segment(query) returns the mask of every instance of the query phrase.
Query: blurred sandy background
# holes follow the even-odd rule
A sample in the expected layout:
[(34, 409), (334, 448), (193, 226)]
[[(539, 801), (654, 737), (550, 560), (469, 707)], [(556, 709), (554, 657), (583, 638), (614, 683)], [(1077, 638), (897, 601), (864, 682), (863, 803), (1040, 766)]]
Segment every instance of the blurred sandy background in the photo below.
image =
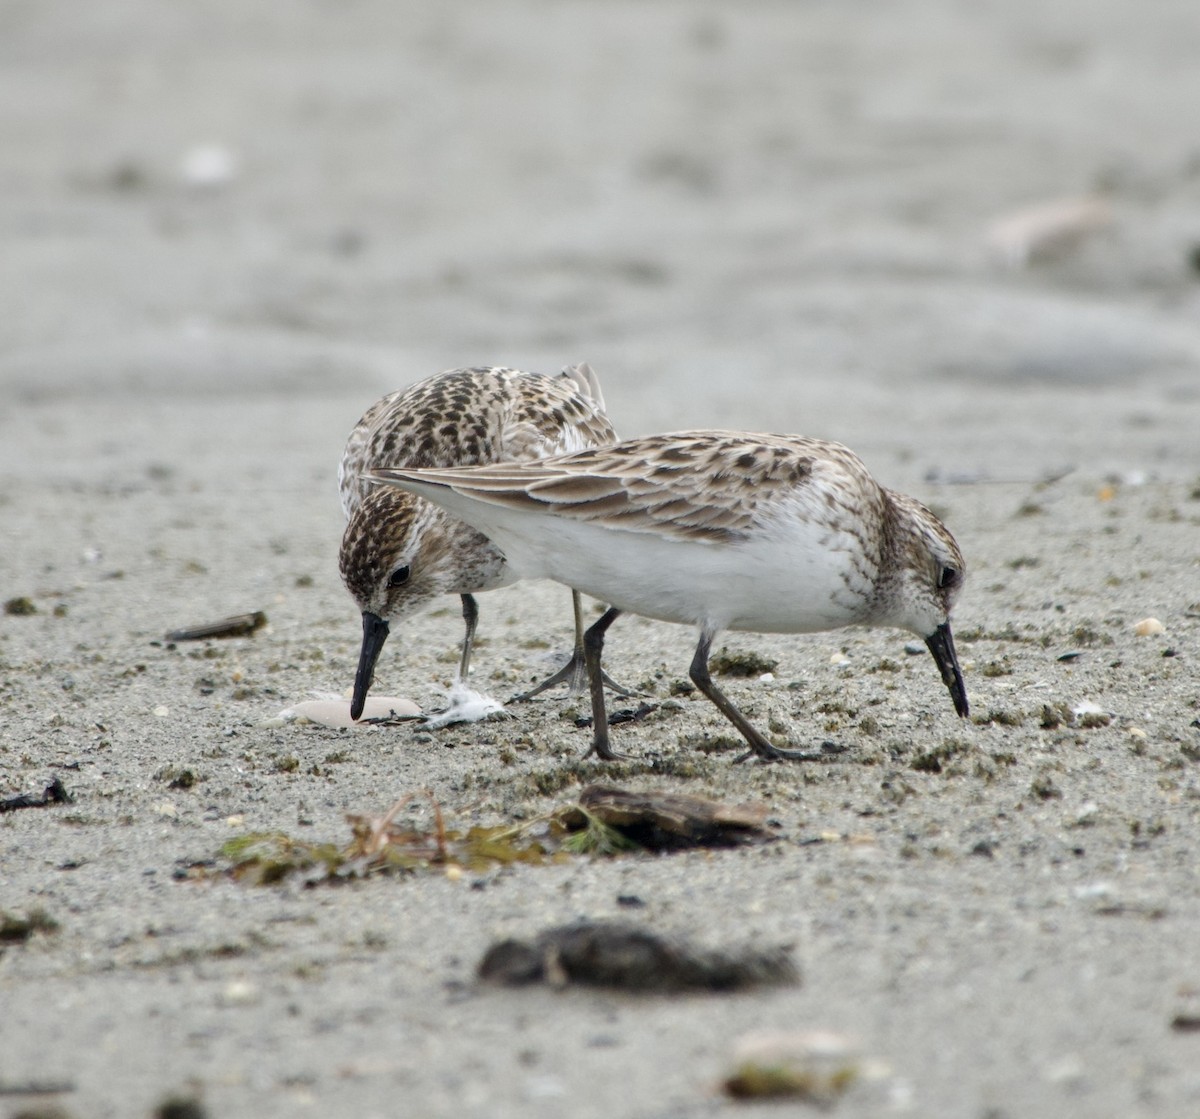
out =
[[(0, 599), (29, 598), (35, 615), (0, 614), (0, 795), (35, 791), (60, 774), (76, 804), (0, 815), (0, 911), (44, 908), (62, 927), (0, 954), (0, 1088), (57, 1081), (69, 1116), (146, 1115), (170, 1092), (198, 1090), (215, 1115), (686, 1116), (749, 1112), (715, 1094), (734, 1036), (756, 1027), (842, 1031), (882, 1070), (836, 1105), (843, 1116), (1182, 1116), (1200, 1113), (1200, 1041), (1170, 1025), (1200, 991), (1197, 696), (1200, 343), (1200, 18), (1193, 0), (975, 3), (387, 2), (372, 0), (78, 4), (8, 0), (0, 20)], [(767, 851), (525, 869), (468, 882), (392, 879), (308, 893), (171, 879), (241, 830), (281, 830), (340, 842), (345, 810), (383, 810), (396, 795), (429, 785), (449, 811), (490, 823), (551, 807), (537, 776), (570, 768), (587, 743), (550, 699), (508, 724), (429, 735), (263, 727), (286, 704), (351, 684), (359, 625), (337, 576), (336, 464), (348, 429), (380, 394), (450, 366), (487, 363), (550, 371), (585, 358), (598, 370), (619, 432), (710, 426), (804, 432), (850, 443), (883, 481), (935, 505), (959, 537), (972, 571), (956, 620), (978, 724), (958, 726), (928, 658), (904, 658), (897, 633), (731, 641), (781, 659), (775, 685), (729, 684), (755, 719), (780, 718), (797, 744), (834, 734), (850, 751), (828, 767), (748, 768), (700, 753), (692, 780), (626, 774), (627, 783), (768, 801), (786, 839)], [(470, 970), (489, 941), (580, 916), (615, 916), (617, 894), (638, 894), (650, 926), (708, 940), (795, 941), (806, 983), (797, 990), (712, 1000), (474, 991)], [(484, 597), (477, 673), (497, 692), (540, 673), (569, 639), (565, 591), (523, 586)], [(434, 703), (452, 668), (460, 626), (453, 603), (392, 638), (379, 669), (385, 689)], [(633, 682), (682, 678), (692, 638), (676, 628), (626, 618), (610, 635), (613, 674)], [(621, 747), (668, 758), (723, 730), (714, 711), (690, 701), (683, 718), (624, 730)], [(166, 629), (253, 608), (269, 613), (269, 630), (204, 651), (162, 646)], [(1102, 710), (1104, 726), (1043, 726), (1045, 704)], [(914, 756), (942, 747), (959, 759), (939, 775), (913, 768)], [(169, 767), (192, 766), (204, 779), (186, 792), (168, 788)], [(1166, 632), (1139, 639), (1133, 624), (1148, 615)]]

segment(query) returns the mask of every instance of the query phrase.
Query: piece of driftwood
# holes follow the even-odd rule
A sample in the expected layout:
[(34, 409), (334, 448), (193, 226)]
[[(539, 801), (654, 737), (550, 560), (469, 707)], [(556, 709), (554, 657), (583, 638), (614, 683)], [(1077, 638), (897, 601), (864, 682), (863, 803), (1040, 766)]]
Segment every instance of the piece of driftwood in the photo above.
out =
[(657, 850), (697, 846), (732, 846), (773, 838), (765, 826), (768, 809), (763, 803), (732, 804), (681, 793), (627, 790), (601, 784), (592, 784), (582, 790), (578, 802), (583, 814), (592, 816), (642, 847)]
[(165, 639), (172, 642), (238, 637), (250, 635), (267, 624), (268, 618), (262, 610), (249, 613), (237, 615), (209, 623), (172, 630), (165, 635)]
[(33, 794), (25, 794), (5, 799), (0, 801), (0, 813), (26, 808), (44, 807), (56, 804), (71, 803), (73, 799), (59, 778), (55, 777), (41, 795)]

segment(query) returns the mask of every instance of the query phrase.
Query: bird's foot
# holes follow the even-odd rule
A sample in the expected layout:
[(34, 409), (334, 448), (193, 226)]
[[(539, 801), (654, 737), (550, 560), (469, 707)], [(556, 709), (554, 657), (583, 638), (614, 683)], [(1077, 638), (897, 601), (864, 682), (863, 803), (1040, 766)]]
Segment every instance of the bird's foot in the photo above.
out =
[(606, 740), (600, 743), (594, 740), (590, 748), (583, 756), (582, 760), (586, 760), (594, 756), (602, 761), (610, 762), (631, 761), (635, 760), (632, 756), (614, 751)]
[(734, 759), (734, 764), (741, 764), (752, 758), (765, 763), (785, 761), (821, 761), (828, 760), (846, 751), (847, 747), (828, 741), (822, 743), (820, 749), (815, 751), (786, 749), (777, 747), (763, 739), (757, 742), (751, 742), (752, 749)]
[[(525, 702), (550, 689), (566, 683), (570, 697), (587, 693), (589, 689), (589, 683), (584, 655), (581, 650), (576, 650), (566, 664), (552, 675), (525, 692), (510, 699), (510, 703)], [(623, 697), (635, 697), (641, 693), (626, 688), (613, 680), (603, 669), (601, 675), (604, 686), (613, 692)]]

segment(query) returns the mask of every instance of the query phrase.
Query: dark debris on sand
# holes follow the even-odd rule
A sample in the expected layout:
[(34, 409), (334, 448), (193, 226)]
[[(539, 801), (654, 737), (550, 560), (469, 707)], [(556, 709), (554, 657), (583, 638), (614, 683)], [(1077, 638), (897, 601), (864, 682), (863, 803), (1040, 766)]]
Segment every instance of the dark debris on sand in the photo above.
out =
[[(582, 789), (578, 802), (580, 811), (619, 833), (637, 847), (658, 851), (702, 847), (728, 847), (776, 838), (766, 828), (767, 808), (765, 804), (731, 804), (697, 796), (667, 792), (628, 790), (596, 783)], [(561, 813), (564, 824), (570, 828), (576, 826), (568, 809)]]
[(760, 986), (796, 984), (800, 980), (789, 946), (770, 948), (703, 949), (625, 922), (583, 922), (549, 929), (530, 941), (506, 939), (491, 946), (476, 969), (480, 980), (512, 986), (543, 982), (558, 987), (574, 984), (617, 989), (637, 993), (670, 993), (690, 991), (727, 992)]
[(33, 794), (24, 794), (5, 799), (0, 801), (0, 814), (26, 808), (46, 807), (51, 805), (71, 803), (73, 799), (59, 778), (55, 777), (41, 795)]

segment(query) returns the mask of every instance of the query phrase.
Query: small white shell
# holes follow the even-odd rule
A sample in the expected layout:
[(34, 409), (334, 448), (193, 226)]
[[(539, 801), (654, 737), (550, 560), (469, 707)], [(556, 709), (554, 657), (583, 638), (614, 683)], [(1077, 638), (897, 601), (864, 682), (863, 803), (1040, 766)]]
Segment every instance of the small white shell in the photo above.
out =
[(1011, 268), (1026, 267), (1034, 261), (1064, 254), (1074, 248), (1086, 237), (1110, 226), (1113, 221), (1112, 207), (1106, 199), (1094, 195), (1039, 203), (1002, 215), (991, 224), (986, 235), (987, 244), (993, 253)]
[(1137, 622), (1134, 627), (1135, 634), (1139, 636), (1149, 636), (1162, 634), (1166, 632), (1166, 628), (1162, 622), (1156, 618), (1152, 617), (1147, 617)]
[[(356, 722), (350, 717), (350, 701), (342, 698), (321, 698), (300, 702), (280, 713), (277, 719), (286, 722), (304, 721), (331, 728), (341, 728), (370, 727), (370, 723)], [(362, 715), (362, 720), (384, 718), (392, 716), (415, 716), (421, 714), (421, 709), (416, 703), (406, 697), (367, 696)]]

